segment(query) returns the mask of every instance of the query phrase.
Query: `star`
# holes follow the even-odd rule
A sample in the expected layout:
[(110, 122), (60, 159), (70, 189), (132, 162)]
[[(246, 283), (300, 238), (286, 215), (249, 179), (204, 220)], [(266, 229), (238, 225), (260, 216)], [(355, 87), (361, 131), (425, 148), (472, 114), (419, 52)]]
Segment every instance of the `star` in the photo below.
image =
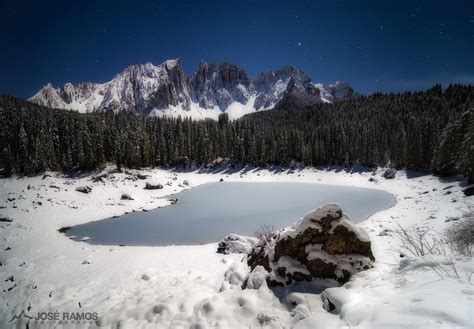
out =
[(301, 46), (303, 44), (300, 42), (298, 42), (298, 46)]

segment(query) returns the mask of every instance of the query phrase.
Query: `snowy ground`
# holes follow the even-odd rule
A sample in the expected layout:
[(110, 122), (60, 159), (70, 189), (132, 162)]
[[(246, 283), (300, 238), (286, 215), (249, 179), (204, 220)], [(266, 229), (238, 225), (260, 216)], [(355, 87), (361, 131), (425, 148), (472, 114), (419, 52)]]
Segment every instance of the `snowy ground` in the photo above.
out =
[[(356, 327), (363, 328), (416, 327), (423, 328), (474, 327), (474, 263), (471, 259), (446, 252), (448, 256), (413, 257), (407, 253), (406, 257), (400, 258), (400, 242), (394, 234), (398, 223), (405, 228), (429, 228), (434, 235), (440, 234), (474, 202), (474, 197), (464, 197), (459, 180), (442, 181), (430, 175), (420, 176), (399, 172), (394, 180), (384, 180), (378, 171), (375, 182), (369, 182), (370, 172), (353, 172), (306, 169), (292, 173), (261, 170), (206, 172), (176, 172), (156, 169), (144, 172), (166, 187), (161, 190), (144, 190), (145, 180), (127, 180), (127, 174), (113, 174), (115, 179), (92, 184), (90, 176), (72, 179), (56, 175), (49, 177), (12, 178), (0, 180), (0, 218), (10, 218), (13, 222), (0, 222), (0, 328), (25, 328), (28, 319), (23, 317), (10, 323), (12, 317), (22, 312), (34, 316), (39, 312), (98, 312), (100, 326), (116, 328), (230, 328), (250, 327), (339, 328)], [(224, 255), (216, 253), (217, 244), (193, 246), (145, 247), (118, 247), (89, 245), (83, 242), (74, 242), (56, 231), (60, 228), (122, 214), (127, 211), (149, 209), (170, 204), (163, 196), (187, 188), (181, 183), (187, 179), (192, 187), (205, 183), (218, 181), (222, 178), (227, 181), (274, 181), (307, 182), (375, 188), (385, 190), (396, 196), (398, 202), (393, 208), (375, 214), (368, 220), (360, 224), (370, 235), (376, 260), (375, 268), (358, 274), (342, 287), (329, 289), (325, 292), (336, 305), (336, 310), (331, 313), (324, 310), (321, 296), (310, 284), (274, 293), (266, 287), (242, 290), (240, 285), (248, 270), (242, 254)], [(87, 328), (96, 326), (88, 322), (70, 325), (50, 322), (37, 323), (30, 319), (29, 327)], [(92, 192), (88, 194), (78, 193), (75, 188), (83, 185), (92, 186)], [(134, 197), (133, 201), (119, 200), (124, 191)]]

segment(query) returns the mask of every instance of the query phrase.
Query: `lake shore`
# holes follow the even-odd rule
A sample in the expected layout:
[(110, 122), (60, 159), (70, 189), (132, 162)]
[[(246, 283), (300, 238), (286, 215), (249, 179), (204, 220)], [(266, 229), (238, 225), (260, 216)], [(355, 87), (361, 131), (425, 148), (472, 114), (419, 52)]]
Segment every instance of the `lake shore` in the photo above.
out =
[[(447, 228), (453, 218), (460, 218), (469, 206), (474, 206), (473, 197), (465, 198), (458, 179), (441, 180), (435, 176), (401, 172), (392, 180), (383, 179), (381, 169), (373, 176), (366, 171), (320, 170), (313, 169), (272, 171), (256, 169), (232, 170), (223, 168), (212, 172), (168, 170), (159, 169), (138, 171), (149, 176), (146, 180), (135, 180), (125, 173), (112, 173), (114, 178), (93, 183), (90, 176), (69, 178), (58, 175), (2, 179), (0, 183), (0, 215), (13, 221), (0, 223), (2, 275), (1, 279), (2, 301), (0, 308), (0, 327), (11, 327), (10, 319), (23, 310), (32, 314), (42, 311), (76, 312), (81, 311), (98, 312), (100, 324), (106, 327), (188, 327), (192, 325), (224, 327), (259, 326), (258, 314), (265, 314), (273, 319), (270, 324), (274, 326), (315, 327), (373, 327), (401, 325), (400, 320), (425, 326), (470, 326), (473, 291), (471, 277), (461, 274), (459, 278), (444, 276), (440, 282), (436, 273), (420, 266), (400, 269), (399, 242), (393, 233), (400, 225), (405, 228), (420, 227), (440, 232)], [(397, 205), (375, 214), (358, 226), (369, 232), (376, 261), (374, 269), (357, 274), (344, 288), (344, 306), (337, 315), (323, 310), (320, 295), (293, 292), (289, 298), (295, 300), (296, 305), (280, 300), (267, 288), (243, 290), (228, 279), (230, 273), (245, 275), (249, 271), (240, 254), (224, 255), (216, 253), (217, 243), (195, 246), (142, 247), (97, 246), (71, 240), (56, 231), (61, 228), (121, 215), (126, 212), (147, 210), (168, 205), (167, 195), (221, 179), (230, 182), (290, 182), (313, 183), (372, 188), (389, 192), (397, 198)], [(472, 259), (457, 258), (453, 260), (462, 273), (473, 273), (474, 267)], [(159, 182), (165, 187), (159, 190), (143, 190), (147, 180)], [(87, 194), (75, 191), (79, 186), (90, 186), (93, 190)], [(457, 300), (455, 308), (442, 307), (446, 300)], [(134, 200), (120, 200), (123, 192), (133, 196)], [(74, 325), (87, 328), (90, 323)], [(30, 322), (30, 328), (42, 326)]]

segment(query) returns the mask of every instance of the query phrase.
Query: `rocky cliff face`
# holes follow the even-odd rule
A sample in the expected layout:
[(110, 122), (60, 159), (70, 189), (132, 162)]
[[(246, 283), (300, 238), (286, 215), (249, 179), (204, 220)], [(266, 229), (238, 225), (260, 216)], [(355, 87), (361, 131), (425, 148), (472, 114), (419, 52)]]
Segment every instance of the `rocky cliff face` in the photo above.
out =
[(189, 83), (189, 91), (192, 101), (205, 109), (212, 109), (217, 106), (223, 113), (232, 103), (237, 102), (241, 104), (247, 104), (250, 97), (249, 88), (251, 81), (245, 72), (236, 65), (225, 62), (218, 66), (214, 63), (201, 62), (198, 67), (197, 71), (188, 79)]
[(180, 59), (166, 61), (157, 67), (150, 63), (130, 66), (110, 81), (102, 84), (90, 83), (82, 83), (75, 85), (68, 83), (58, 89), (48, 84), (29, 100), (45, 106), (75, 110), (82, 112), (105, 111), (126, 111), (142, 115), (176, 116), (180, 115), (196, 118), (216, 118), (221, 112), (228, 112), (231, 118), (237, 118), (247, 113), (274, 108), (277, 103), (301, 106), (310, 105), (322, 102), (331, 102), (353, 98), (353, 90), (347, 83), (337, 82), (332, 85), (313, 84), (310, 78), (301, 71), (292, 66), (287, 66), (275, 71), (263, 72), (252, 79), (237, 65), (225, 62), (221, 64), (200, 62), (195, 73), (190, 76), (184, 74)]

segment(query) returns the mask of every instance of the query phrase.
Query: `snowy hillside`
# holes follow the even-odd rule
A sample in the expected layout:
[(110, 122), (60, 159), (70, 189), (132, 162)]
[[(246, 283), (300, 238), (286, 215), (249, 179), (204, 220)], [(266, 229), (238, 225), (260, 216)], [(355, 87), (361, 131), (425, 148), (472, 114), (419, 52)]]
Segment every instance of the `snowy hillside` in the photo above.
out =
[(82, 83), (75, 85), (68, 83), (61, 87), (56, 88), (48, 84), (36, 93), (30, 100), (41, 105), (84, 112), (103, 111), (126, 111), (146, 116), (150, 115), (163, 116), (184, 116), (199, 119), (209, 118), (216, 119), (220, 113), (225, 112), (233, 119), (257, 111), (271, 109), (280, 102), (290, 98), (304, 105), (310, 105), (323, 102), (333, 102), (353, 97), (354, 91), (347, 83), (337, 82), (328, 86), (312, 83), (310, 78), (302, 71), (292, 66), (286, 66), (275, 71), (264, 72), (251, 79), (244, 70), (235, 65), (225, 62), (219, 65), (212, 63), (200, 62), (195, 73), (186, 77), (179, 59), (167, 61), (157, 66), (150, 63), (130, 66), (116, 76), (110, 81), (102, 84), (90, 83)]

